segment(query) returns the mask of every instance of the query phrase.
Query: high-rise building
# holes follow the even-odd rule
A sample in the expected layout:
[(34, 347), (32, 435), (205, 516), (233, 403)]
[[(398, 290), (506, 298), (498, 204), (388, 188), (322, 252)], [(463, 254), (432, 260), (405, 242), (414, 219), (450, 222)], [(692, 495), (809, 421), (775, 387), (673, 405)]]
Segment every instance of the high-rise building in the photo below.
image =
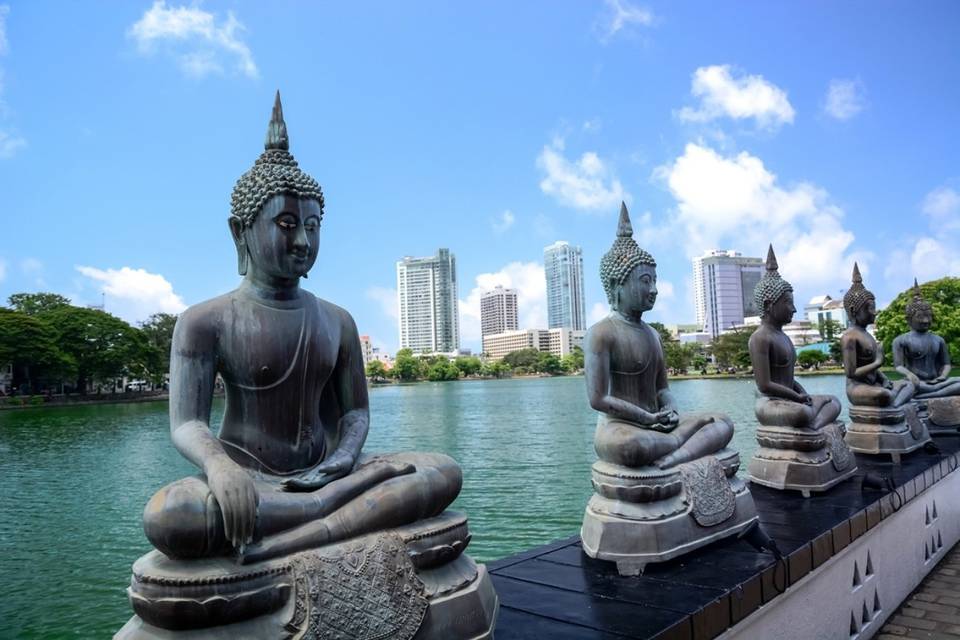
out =
[(396, 263), (399, 312), (400, 347), (410, 349), (417, 353), (454, 352), (459, 349), (458, 293), (455, 255), (445, 248), (440, 248), (435, 256), (418, 258), (406, 257)]
[(743, 323), (745, 317), (759, 315), (760, 311), (756, 308), (753, 297), (754, 290), (763, 273), (765, 263), (761, 258), (744, 257), (739, 252), (727, 250), (711, 250), (693, 260), (693, 269), (697, 323), (714, 338), (736, 325)]
[(582, 251), (580, 247), (574, 247), (563, 241), (558, 241), (544, 249), (544, 261), (548, 308), (548, 328), (568, 328), (578, 330), (586, 330), (586, 320)]
[(516, 289), (506, 289), (498, 285), (492, 290), (483, 292), (481, 296), (481, 336), (518, 330), (518, 316), (517, 293)]

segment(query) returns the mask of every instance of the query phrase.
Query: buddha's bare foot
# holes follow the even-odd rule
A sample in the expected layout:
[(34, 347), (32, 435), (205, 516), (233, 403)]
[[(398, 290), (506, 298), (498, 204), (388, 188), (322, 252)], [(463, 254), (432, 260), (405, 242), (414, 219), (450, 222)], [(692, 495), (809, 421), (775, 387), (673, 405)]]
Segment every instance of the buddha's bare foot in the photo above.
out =
[(688, 462), (692, 459), (691, 453), (686, 449), (682, 447), (667, 455), (662, 457), (653, 463), (659, 468), (665, 469)]
[(246, 565), (255, 563), (321, 546), (330, 542), (331, 534), (329, 529), (324, 520), (316, 520), (287, 531), (265, 538), (261, 542), (249, 545), (238, 554), (238, 559), (241, 564)]

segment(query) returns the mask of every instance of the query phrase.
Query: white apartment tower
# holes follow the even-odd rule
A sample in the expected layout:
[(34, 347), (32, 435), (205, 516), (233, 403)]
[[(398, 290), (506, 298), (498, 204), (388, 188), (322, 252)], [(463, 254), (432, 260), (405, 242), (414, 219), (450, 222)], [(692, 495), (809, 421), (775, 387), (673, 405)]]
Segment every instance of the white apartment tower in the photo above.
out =
[(399, 313), (400, 348), (408, 348), (417, 353), (454, 352), (459, 349), (458, 290), (457, 286), (455, 256), (447, 248), (440, 248), (435, 256), (418, 258), (406, 257), (396, 263)]
[(485, 291), (481, 296), (481, 332), (482, 336), (518, 330), (518, 310), (517, 299), (518, 295), (515, 289), (506, 289), (498, 285), (493, 290)]
[(563, 241), (558, 241), (544, 249), (544, 261), (548, 308), (548, 328), (568, 328), (576, 330), (586, 330), (586, 320), (582, 251), (580, 247), (574, 247)]
[(703, 331), (714, 338), (736, 325), (742, 324), (745, 317), (759, 315), (753, 299), (754, 290), (763, 273), (764, 261), (760, 258), (743, 257), (739, 252), (727, 250), (711, 250), (693, 260), (693, 269), (697, 323), (703, 327)]

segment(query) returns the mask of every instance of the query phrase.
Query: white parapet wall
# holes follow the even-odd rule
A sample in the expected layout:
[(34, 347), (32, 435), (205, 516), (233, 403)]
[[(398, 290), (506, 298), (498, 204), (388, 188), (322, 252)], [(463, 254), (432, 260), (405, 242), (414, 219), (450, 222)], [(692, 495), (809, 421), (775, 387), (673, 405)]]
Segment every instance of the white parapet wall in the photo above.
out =
[[(828, 639), (865, 640), (873, 637), (888, 618), (960, 538), (960, 471), (955, 470), (942, 476), (931, 469), (899, 490), (905, 503), (837, 554), (774, 599), (718, 637), (724, 639), (754, 639), (799, 640)], [(884, 499), (886, 510), (902, 501), (889, 495)]]

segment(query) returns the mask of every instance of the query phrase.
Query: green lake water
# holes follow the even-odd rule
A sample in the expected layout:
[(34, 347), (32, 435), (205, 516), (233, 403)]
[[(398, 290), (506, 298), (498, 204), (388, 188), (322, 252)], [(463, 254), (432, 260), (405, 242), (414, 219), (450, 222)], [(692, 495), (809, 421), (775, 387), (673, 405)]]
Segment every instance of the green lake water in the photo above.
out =
[[(174, 450), (169, 438), (166, 402), (0, 411), (0, 638), (110, 637), (132, 615), (125, 593), (133, 560), (150, 549), (139, 525), (143, 506), (156, 489), (196, 470)], [(596, 415), (588, 406), (582, 376), (387, 386), (371, 390), (371, 428), (365, 452), (419, 450), (444, 452), (459, 460), (464, 472), (464, 487), (453, 508), (468, 512), (473, 538), (469, 551), (478, 561), (489, 561), (578, 532), (590, 490), (589, 469), (595, 458), (592, 441)], [(682, 410), (727, 412), (737, 426), (734, 442), (744, 466), (755, 448), (754, 387), (751, 379), (681, 380), (670, 385)], [(816, 376), (801, 379), (810, 393), (832, 393), (846, 403), (842, 376)], [(215, 404), (214, 422), (218, 424), (224, 405)]]

